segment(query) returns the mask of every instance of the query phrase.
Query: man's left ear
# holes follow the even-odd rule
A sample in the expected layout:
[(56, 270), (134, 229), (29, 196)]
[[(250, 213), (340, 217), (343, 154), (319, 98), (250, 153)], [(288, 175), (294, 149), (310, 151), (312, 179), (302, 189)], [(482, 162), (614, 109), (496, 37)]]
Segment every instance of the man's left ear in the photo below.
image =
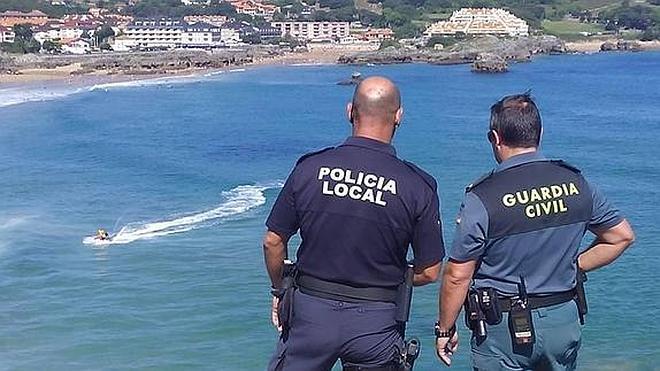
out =
[(403, 115), (404, 112), (402, 107), (401, 107), (396, 111), (395, 116), (395, 126), (397, 126), (397, 127), (401, 124)]

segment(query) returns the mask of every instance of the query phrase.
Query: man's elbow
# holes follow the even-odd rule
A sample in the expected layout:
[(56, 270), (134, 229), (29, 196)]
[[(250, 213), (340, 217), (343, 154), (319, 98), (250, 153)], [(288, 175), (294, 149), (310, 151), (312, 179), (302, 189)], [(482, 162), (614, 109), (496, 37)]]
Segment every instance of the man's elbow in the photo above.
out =
[(460, 263), (452, 261), (449, 261), (446, 266), (443, 278), (444, 283), (449, 284), (455, 287), (468, 286), (473, 276), (475, 262), (473, 261), (464, 262)]
[(436, 282), (438, 279), (441, 265), (442, 264), (438, 263), (434, 265), (423, 269), (423, 270), (415, 272), (414, 279), (414, 286), (421, 286)]
[(277, 250), (282, 248), (283, 242), (282, 238), (277, 234), (273, 232), (269, 231), (265, 234), (265, 235), (263, 239), (263, 247), (264, 251), (277, 251)]
[(619, 237), (621, 241), (620, 243), (624, 249), (630, 247), (635, 241), (636, 237), (634, 232), (631, 226), (627, 220), (623, 220), (622, 227), (619, 233)]

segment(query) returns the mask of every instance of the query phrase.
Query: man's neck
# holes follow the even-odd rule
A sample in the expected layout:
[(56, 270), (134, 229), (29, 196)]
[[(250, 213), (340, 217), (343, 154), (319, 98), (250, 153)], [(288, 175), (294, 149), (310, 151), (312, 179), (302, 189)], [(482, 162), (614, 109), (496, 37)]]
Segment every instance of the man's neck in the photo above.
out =
[(525, 148), (513, 147), (503, 147), (503, 148), (500, 152), (501, 163), (515, 156), (517, 156), (523, 154), (536, 152), (539, 149), (536, 147), (529, 147)]
[(356, 137), (361, 137), (370, 139), (378, 141), (385, 143), (390, 144), (394, 133), (391, 127), (381, 126), (372, 126), (364, 127), (361, 125), (354, 125), (352, 135)]

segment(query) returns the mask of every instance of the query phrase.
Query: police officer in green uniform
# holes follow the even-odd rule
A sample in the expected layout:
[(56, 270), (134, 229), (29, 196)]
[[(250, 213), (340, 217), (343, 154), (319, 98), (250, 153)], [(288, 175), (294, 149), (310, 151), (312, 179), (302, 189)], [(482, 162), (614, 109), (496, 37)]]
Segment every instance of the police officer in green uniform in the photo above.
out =
[[(466, 307), (466, 321), (471, 330), (472, 365), (475, 370), (574, 370), (581, 341), (581, 317), (584, 301), (578, 299), (578, 271), (588, 272), (613, 262), (635, 239), (629, 224), (607, 200), (601, 192), (586, 181), (579, 170), (561, 161), (549, 160), (538, 151), (542, 132), (541, 120), (537, 107), (528, 94), (505, 97), (491, 107), (491, 118), (488, 138), (498, 165), (494, 170), (468, 187), (458, 218), (455, 236), (443, 277), (438, 321), (435, 326), (437, 355), (448, 366), (457, 347), (456, 321), (462, 306)], [(580, 243), (587, 230), (597, 237), (589, 247), (580, 253)]]

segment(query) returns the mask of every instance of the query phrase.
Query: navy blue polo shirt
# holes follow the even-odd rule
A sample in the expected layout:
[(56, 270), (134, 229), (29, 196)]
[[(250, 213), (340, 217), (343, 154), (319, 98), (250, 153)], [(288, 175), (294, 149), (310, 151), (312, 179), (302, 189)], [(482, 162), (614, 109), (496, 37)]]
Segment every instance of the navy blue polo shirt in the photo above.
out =
[(407, 263), (406, 258), (409, 245), (413, 246), (414, 266), (424, 268), (440, 262), (444, 256), (444, 248), (439, 211), (439, 199), (434, 178), (413, 165), (397, 158), (394, 147), (387, 143), (362, 137), (350, 137), (340, 146), (303, 157), (298, 163), (288, 178), (275, 203), (266, 223), (269, 230), (287, 239), (299, 230), (302, 242), (297, 253), (298, 269), (304, 273), (324, 280), (362, 287), (373, 286), (387, 287), (402, 283)]
[[(514, 223), (504, 215), (489, 215), (486, 204), (475, 191), (467, 191), (458, 216), (455, 234), (449, 257), (453, 260), (460, 261), (478, 260), (479, 264), (474, 279), (475, 287), (492, 287), (504, 294), (516, 294), (520, 274), (525, 277), (528, 294), (545, 294), (566, 291), (574, 288), (577, 269), (576, 262), (581, 242), (587, 230), (596, 232), (608, 229), (620, 223), (623, 219), (618, 210), (611, 205), (599, 189), (585, 182), (590, 210), (553, 210), (554, 207), (564, 208), (565, 204), (554, 204), (547, 202), (548, 211), (577, 212), (585, 212), (586, 217), (579, 222), (544, 227), (540, 224), (535, 224), (523, 233), (517, 233), (489, 239), (489, 228), (493, 228), (493, 217), (498, 218), (499, 225)], [(548, 161), (540, 152), (533, 152), (515, 156), (499, 164), (494, 173), (517, 168), (522, 165)], [(520, 208), (521, 212), (528, 212), (535, 222), (539, 221), (544, 210), (530, 203), (526, 208)], [(517, 197), (525, 198), (527, 193), (516, 194), (503, 192), (502, 202), (513, 206)], [(535, 179), (528, 177), (529, 185), (520, 189), (532, 190)], [(561, 186), (554, 185), (558, 194), (562, 193)]]

